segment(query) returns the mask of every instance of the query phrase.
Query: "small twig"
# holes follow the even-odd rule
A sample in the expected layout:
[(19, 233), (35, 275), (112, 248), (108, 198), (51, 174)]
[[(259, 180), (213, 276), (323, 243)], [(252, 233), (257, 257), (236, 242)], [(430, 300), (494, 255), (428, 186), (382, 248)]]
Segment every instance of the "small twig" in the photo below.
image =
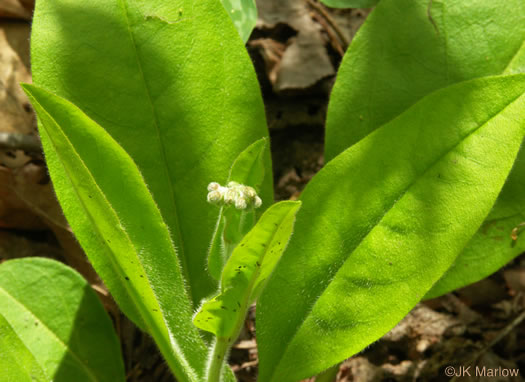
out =
[(345, 49), (344, 49), (336, 36), (326, 23), (326, 22), (322, 17), (317, 14), (312, 14), (312, 15), (315, 19), (315, 20), (321, 24), (328, 35), (330, 39), (330, 42), (333, 48), (338, 52), (341, 57), (344, 56)]
[(517, 326), (525, 319), (525, 311), (520, 314), (512, 321), (502, 330), (498, 334), (495, 338), (491, 341), (482, 349), (474, 355), (471, 362), (475, 361), (483, 354), (495, 345), (506, 336)]
[[(525, 311), (520, 314), (498, 333), (499, 334), (480, 350), (473, 355), (467, 363), (467, 366), (474, 364), (479, 358), (511, 332), (514, 328), (520, 324), (525, 318)], [(451, 382), (456, 381), (457, 377), (451, 378)]]
[(323, 6), (316, 2), (312, 0), (307, 0), (308, 4), (323, 16), (324, 18), (335, 32), (340, 40), (343, 46), (343, 51), (347, 49), (349, 45), (349, 42), (343, 32), (340, 28), (337, 23), (323, 7)]
[(42, 150), (40, 141), (38, 137), (33, 135), (29, 135), (20, 133), (14, 133), (0, 132), (0, 149), (9, 150), (22, 150), (28, 152), (41, 152)]

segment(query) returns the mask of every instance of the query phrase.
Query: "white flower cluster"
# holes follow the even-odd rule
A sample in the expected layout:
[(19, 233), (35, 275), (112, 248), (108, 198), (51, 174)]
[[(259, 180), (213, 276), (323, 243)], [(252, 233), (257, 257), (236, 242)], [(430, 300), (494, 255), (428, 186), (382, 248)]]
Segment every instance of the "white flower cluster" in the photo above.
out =
[(209, 203), (220, 205), (233, 205), (238, 209), (243, 210), (252, 206), (258, 209), (262, 204), (262, 200), (257, 194), (254, 188), (231, 181), (226, 187), (221, 186), (219, 183), (213, 182), (208, 185), (208, 192), (207, 199)]

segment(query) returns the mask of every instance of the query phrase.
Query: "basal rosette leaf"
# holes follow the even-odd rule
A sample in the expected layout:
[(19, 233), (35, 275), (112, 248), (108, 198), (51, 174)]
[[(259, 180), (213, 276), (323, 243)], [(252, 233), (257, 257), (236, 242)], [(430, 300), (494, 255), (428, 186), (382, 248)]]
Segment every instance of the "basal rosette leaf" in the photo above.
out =
[(0, 265), (0, 365), (0, 380), (7, 381), (112, 382), (125, 381), (124, 366), (118, 340), (111, 321), (95, 293), (87, 282), (75, 271), (59, 262), (43, 258), (24, 258), (7, 261)]
[(0, 376), (1, 380), (6, 381), (34, 382), (51, 382), (33, 356), (11, 327), (4, 317), (0, 313), (0, 353), (3, 355), (0, 358)]
[[(141, 171), (170, 231), (193, 303), (197, 304), (216, 289), (216, 282), (203, 270), (207, 260), (208, 240), (214, 230), (217, 215), (206, 202), (206, 187), (211, 181), (227, 178), (229, 167), (240, 151), (258, 139), (268, 136), (262, 99), (252, 63), (236, 30), (220, 2), (216, 0), (162, 0), (154, 1), (132, 0), (56, 0), (52, 1), (37, 1), (32, 29), (31, 46), (32, 69), (34, 83), (74, 103), (113, 137), (133, 159)], [(272, 199), (272, 178), (269, 169), (262, 188), (262, 199)], [(265, 156), (266, 169), (271, 168), (270, 155)]]
[(303, 205), (297, 217), (294, 236), (259, 301), (257, 311), (257, 331), (260, 365), (259, 379), (263, 381), (293, 382), (314, 375), (351, 356), (382, 336), (408, 313), (450, 266), (489, 213), (512, 167), (525, 133), (525, 74), (478, 79), (454, 85), (431, 94), (329, 162), (310, 182), (301, 196)]
[[(496, 2), (488, 0), (470, 0), (457, 2), (449, 0), (383, 0), (370, 15), (354, 39), (341, 65), (329, 105), (326, 131), (326, 159), (331, 159), (384, 124), (394, 119), (416, 102), (435, 90), (466, 80), (492, 75), (523, 73), (525, 69), (525, 3), (519, 0)], [(454, 266), (434, 288), (429, 295), (434, 297), (488, 276), (525, 249), (525, 241), (511, 243), (510, 233), (521, 218), (525, 201), (525, 168), (518, 164), (525, 161), (525, 151), (521, 150), (515, 166), (488, 219), (466, 247)]]
[(69, 223), (95, 269), (104, 281), (122, 310), (136, 323), (153, 337), (173, 372), (180, 381), (198, 381), (204, 371), (206, 359), (206, 348), (199, 334), (191, 323), (192, 311), (181, 270), (167, 227), (135, 163), (108, 133), (73, 104), (47, 91), (32, 85), (23, 85), (37, 113), (40, 123), (40, 132), (48, 166), (57, 196)]

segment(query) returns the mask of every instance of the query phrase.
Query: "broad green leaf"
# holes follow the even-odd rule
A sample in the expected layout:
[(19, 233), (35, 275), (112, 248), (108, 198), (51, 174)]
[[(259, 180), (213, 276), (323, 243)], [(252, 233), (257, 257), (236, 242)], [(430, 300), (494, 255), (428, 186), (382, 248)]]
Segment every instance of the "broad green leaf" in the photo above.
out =
[(13, 330), (12, 328), (0, 313), (0, 380), (7, 382), (52, 382), (45, 374), (31, 353)]
[[(369, 17), (356, 36), (341, 66), (332, 96), (327, 118), (326, 157), (329, 160), (385, 123), (393, 119), (430, 92), (457, 82), (489, 75), (525, 72), (525, 3), (520, 0), (497, 2), (489, 0), (467, 0), (463, 1), (441, 0), (383, 0)], [(525, 205), (525, 166), (516, 166), (483, 228), (476, 234), (459, 257), (454, 271), (450, 271), (431, 293), (435, 296), (486, 277), (525, 249), (525, 242), (519, 241), (512, 249), (508, 237)], [(525, 150), (521, 150), (517, 163), (525, 162)], [(465, 266), (469, 266), (468, 272), (460, 272)]]
[(330, 7), (337, 8), (369, 8), (375, 6), (380, 0), (321, 0), (321, 2)]
[(296, 214), (300, 207), (301, 203), (292, 201), (284, 201), (273, 205), (265, 212), (252, 230), (246, 235), (235, 249), (222, 271), (219, 295), (204, 303), (194, 318), (195, 325), (201, 329), (212, 333), (219, 338), (227, 338), (229, 343), (235, 340), (244, 321), (246, 312), (250, 304), (257, 299), (285, 249), (292, 234)]
[(257, 9), (255, 0), (221, 0), (224, 7), (230, 16), (244, 43), (247, 42), (257, 22)]
[[(8, 261), (0, 265), (0, 313), (0, 355), (0, 380), (16, 382), (22, 381), (89, 382), (108, 382), (125, 381), (124, 367), (119, 343), (112, 324), (99, 299), (86, 281), (75, 271), (59, 262), (42, 258), (26, 258)], [(25, 373), (16, 375), (16, 368), (24, 369)]]
[(103, 128), (95, 123), (73, 104), (38, 87), (25, 84), (24, 88), (38, 115), (40, 122), (40, 132), (48, 165), (58, 198), (70, 225), (93, 265), (125, 313), (153, 337), (170, 367), (179, 381), (198, 381), (206, 360), (206, 350), (202, 340), (191, 322), (192, 311), (179, 264), (167, 227), (134, 162)]
[[(223, 267), (232, 252), (243, 237), (254, 226), (256, 218), (254, 209), (239, 211), (231, 206), (222, 206), (219, 211), (219, 214), (215, 231), (212, 238), (208, 256), (208, 269), (211, 275), (217, 280), (219, 280)], [(253, 187), (259, 194), (264, 177), (265, 172), (264, 165), (264, 158), (267, 147), (267, 139), (262, 139), (257, 141), (241, 152), (231, 167), (229, 176), (226, 184), (232, 181), (248, 186)], [(271, 204), (272, 200), (267, 200), (264, 204)]]
[(316, 374), (354, 354), (382, 336), (407, 314), (449, 267), (488, 214), (511, 168), (525, 133), (525, 74), (506, 77), (484, 78), (454, 85), (431, 94), (392, 121), (371, 134), (327, 164), (309, 183), (302, 195), (303, 206), (297, 217), (294, 236), (259, 301), (257, 312), (257, 330), (260, 364), (259, 380), (286, 382), (296, 381)]
[[(454, 264), (424, 298), (434, 298), (485, 278), (499, 269), (515, 257), (525, 251), (525, 241), (521, 239), (514, 243), (510, 238), (513, 228), (525, 221), (525, 150), (522, 149), (519, 153), (513, 169), (494, 207), (481, 228), (471, 240), (464, 250), (456, 260)], [(525, 38), (522, 46), (505, 69), (504, 74), (525, 73)]]
[(523, 148), (495, 206), (481, 227), (452, 266), (426, 295), (425, 299), (434, 298), (483, 279), (502, 267), (515, 257), (524, 252), (525, 248), (525, 235), (518, 236), (518, 240), (514, 242), (511, 237), (512, 229), (525, 221), (525, 196), (521, 195), (525, 192), (525, 160), (521, 159), (523, 152)]
[[(37, 2), (32, 33), (32, 67), (34, 83), (74, 103), (113, 137), (133, 159), (139, 168), (170, 230), (193, 303), (198, 305), (200, 300), (216, 290), (216, 282), (205, 272), (209, 240), (215, 228), (216, 212), (206, 203), (206, 187), (213, 179), (226, 179), (230, 165), (239, 153), (256, 140), (268, 135), (260, 90), (251, 61), (234, 26), (218, 0), (160, 0), (154, 1), (132, 0), (54, 0)], [(267, 153), (266, 164), (268, 172), (263, 185), (262, 199), (272, 200), (272, 186), (270, 157)]]

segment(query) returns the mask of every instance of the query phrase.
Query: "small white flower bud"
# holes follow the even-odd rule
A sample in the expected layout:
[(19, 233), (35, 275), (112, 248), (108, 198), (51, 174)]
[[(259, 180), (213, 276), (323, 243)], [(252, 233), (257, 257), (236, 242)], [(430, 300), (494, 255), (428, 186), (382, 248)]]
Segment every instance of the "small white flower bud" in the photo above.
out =
[(249, 187), (245, 187), (244, 194), (251, 200), (252, 200), (257, 196), (256, 192), (254, 188), (247, 186)]
[(234, 181), (230, 181), (227, 186), (229, 188), (234, 188), (239, 186), (239, 183), (238, 183)]
[(235, 208), (240, 210), (248, 208), (247, 207), (247, 203), (245, 199), (241, 197), (239, 198), (237, 198), (235, 202)]
[(223, 199), (226, 204), (230, 204), (235, 202), (237, 196), (237, 192), (236, 191), (231, 189), (228, 189), (224, 192)]
[(220, 186), (220, 184), (216, 182), (211, 182), (208, 186), (208, 191), (215, 191), (219, 190)]
[(255, 196), (254, 203), (254, 207), (257, 208), (261, 207), (262, 203), (262, 200), (259, 196)]
[(211, 203), (216, 204), (220, 202), (222, 200), (223, 196), (220, 191), (212, 191), (208, 193), (207, 198), (208, 202)]

